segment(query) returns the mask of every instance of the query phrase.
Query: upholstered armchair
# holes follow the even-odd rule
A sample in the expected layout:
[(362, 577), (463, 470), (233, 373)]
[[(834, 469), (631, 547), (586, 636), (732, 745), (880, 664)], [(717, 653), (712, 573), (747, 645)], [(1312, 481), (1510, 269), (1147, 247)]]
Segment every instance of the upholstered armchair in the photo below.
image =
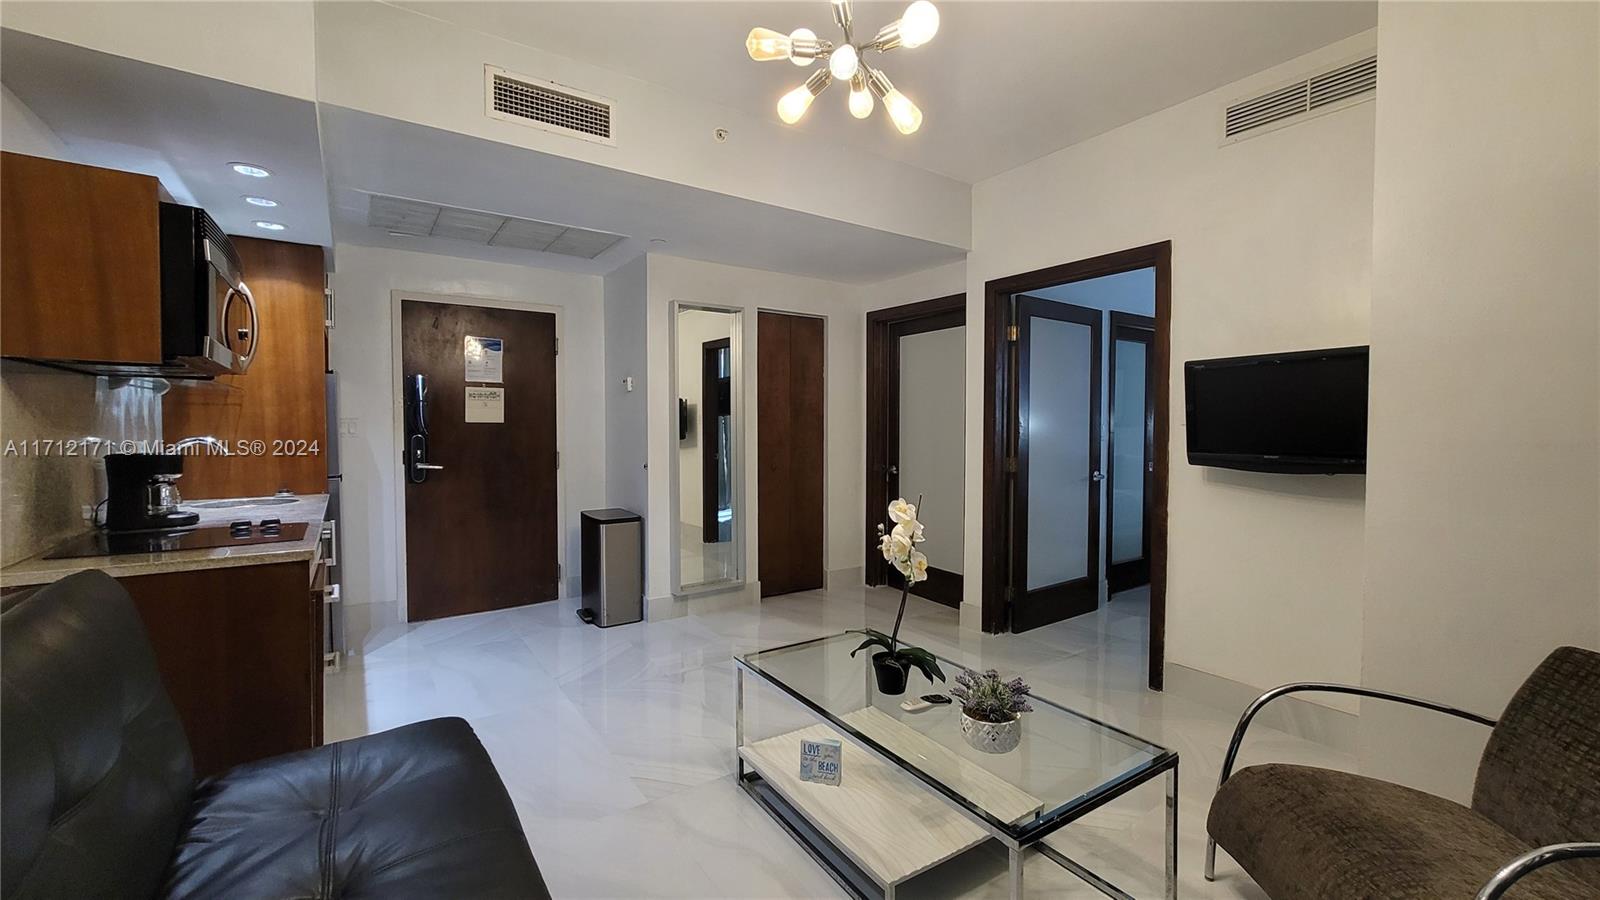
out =
[[(1600, 653), (1566, 646), (1552, 652), (1521, 686), (1498, 721), (1431, 701), (1355, 686), (1295, 683), (1266, 692), (1246, 709), (1230, 742), (1209, 818), (1205, 878), (1215, 880), (1215, 847), (1222, 846), (1274, 900), (1335, 900), (1382, 897), (1386, 900), (1498, 900), (1593, 900), (1600, 895)], [(1231, 772), (1249, 724), (1262, 707), (1279, 697), (1300, 692), (1333, 692), (1411, 705), (1476, 722), (1493, 729), (1478, 768), (1471, 806), (1376, 779), (1314, 767), (1268, 763)]]

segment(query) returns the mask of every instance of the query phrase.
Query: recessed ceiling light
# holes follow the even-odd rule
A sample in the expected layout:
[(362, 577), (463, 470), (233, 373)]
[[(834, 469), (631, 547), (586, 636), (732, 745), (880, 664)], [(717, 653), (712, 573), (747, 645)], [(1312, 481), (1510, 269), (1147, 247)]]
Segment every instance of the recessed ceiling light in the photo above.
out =
[(260, 207), (269, 208), (276, 207), (279, 205), (277, 201), (263, 197), (246, 195), (241, 199), (250, 204)]
[(280, 223), (258, 220), (253, 223), (256, 227), (266, 230), (273, 231), (281, 231), (285, 230), (286, 226)]
[(229, 164), (233, 170), (240, 174), (252, 177), (263, 178), (270, 176), (271, 172), (264, 168), (252, 164), (241, 162), (234, 162)]

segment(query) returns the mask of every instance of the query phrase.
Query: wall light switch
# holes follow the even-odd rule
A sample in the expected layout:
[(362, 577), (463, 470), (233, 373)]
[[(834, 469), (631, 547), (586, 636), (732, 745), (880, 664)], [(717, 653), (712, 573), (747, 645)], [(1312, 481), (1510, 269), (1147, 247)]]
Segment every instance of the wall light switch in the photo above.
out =
[(348, 435), (357, 435), (358, 418), (353, 417), (348, 418), (341, 418), (339, 421), (339, 430), (341, 434)]
[(622, 380), (626, 392), (632, 392), (634, 389), (634, 378), (631, 376), (627, 376)]

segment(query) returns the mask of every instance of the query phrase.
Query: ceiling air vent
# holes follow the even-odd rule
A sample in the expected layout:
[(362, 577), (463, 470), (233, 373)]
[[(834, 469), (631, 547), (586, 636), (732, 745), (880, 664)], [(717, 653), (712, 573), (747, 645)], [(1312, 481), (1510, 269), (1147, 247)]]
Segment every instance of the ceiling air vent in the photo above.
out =
[(452, 207), (404, 198), (373, 194), (370, 198), (368, 224), (396, 236), (431, 237), (451, 239), (484, 245), (557, 254), (593, 260), (625, 238), (621, 235), (480, 211)]
[(1227, 107), (1224, 114), (1223, 137), (1225, 143), (1247, 136), (1271, 125), (1281, 127), (1297, 117), (1310, 112), (1327, 112), (1370, 99), (1369, 93), (1375, 91), (1377, 84), (1377, 56), (1371, 55), (1318, 74), (1304, 78), (1261, 95), (1237, 101)]
[(615, 146), (612, 128), (613, 103), (608, 99), (552, 82), (516, 75), (498, 67), (485, 65), (485, 112), (489, 117), (531, 126), (555, 133)]

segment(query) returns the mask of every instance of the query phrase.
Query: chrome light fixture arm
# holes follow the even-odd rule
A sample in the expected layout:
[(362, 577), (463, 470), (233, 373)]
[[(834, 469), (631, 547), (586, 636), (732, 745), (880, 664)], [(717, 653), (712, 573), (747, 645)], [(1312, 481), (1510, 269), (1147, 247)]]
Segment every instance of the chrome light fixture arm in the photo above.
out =
[[(1349, 695), (1389, 701), (1431, 710), (1471, 721), (1490, 727), (1495, 726), (1496, 720), (1435, 701), (1354, 685), (1306, 682), (1284, 685), (1265, 692), (1248, 706), (1242, 715), (1232, 736), (1223, 761), (1218, 783), (1218, 792), (1231, 774), (1246, 732), (1254, 717), (1271, 701), (1293, 693), (1314, 692)], [(1216, 841), (1208, 836), (1206, 845), (1205, 876), (1207, 881), (1214, 881)]]
[(1521, 878), (1535, 870), (1549, 864), (1576, 859), (1589, 858), (1600, 859), (1600, 842), (1576, 842), (1550, 845), (1534, 849), (1516, 858), (1496, 872), (1476, 895), (1476, 900), (1499, 900)]

